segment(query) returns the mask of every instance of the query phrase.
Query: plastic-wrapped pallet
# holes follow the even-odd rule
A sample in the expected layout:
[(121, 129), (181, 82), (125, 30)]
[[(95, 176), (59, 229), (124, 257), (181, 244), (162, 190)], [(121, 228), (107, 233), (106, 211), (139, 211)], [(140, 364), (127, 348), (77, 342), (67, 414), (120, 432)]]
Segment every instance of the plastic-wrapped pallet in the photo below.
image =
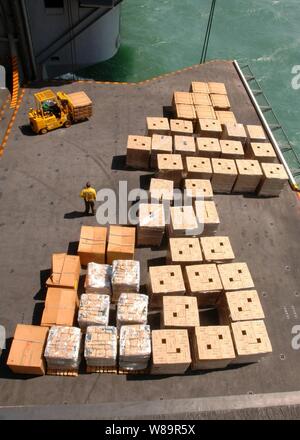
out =
[(148, 302), (148, 296), (143, 294), (126, 293), (122, 293), (119, 298), (118, 302), (117, 315), (117, 327), (128, 324), (147, 324)]
[(110, 326), (89, 326), (86, 333), (85, 340), (84, 356), (86, 360), (87, 365), (93, 367), (113, 367), (116, 365), (117, 353), (117, 331), (116, 327)]
[(87, 272), (85, 286), (85, 291), (88, 293), (97, 293), (102, 294), (111, 295), (111, 285), (112, 267), (111, 265), (92, 263), (94, 262), (88, 264), (87, 268)]
[(130, 370), (143, 370), (147, 368), (151, 353), (151, 340), (150, 325), (126, 325), (121, 327), (120, 332), (119, 368)]
[(85, 331), (88, 326), (107, 326), (109, 321), (109, 316), (110, 298), (108, 295), (96, 294), (82, 294), (80, 301), (78, 316), (78, 323), (81, 329)]
[(81, 331), (78, 327), (54, 326), (50, 329), (44, 354), (47, 364), (48, 369), (69, 370), (77, 370), (79, 366), (80, 362)]
[(113, 294), (112, 299), (113, 302), (117, 302), (121, 293), (135, 293), (139, 292), (140, 284), (140, 265), (139, 261), (131, 260), (114, 260), (112, 266), (112, 277), (111, 281)]

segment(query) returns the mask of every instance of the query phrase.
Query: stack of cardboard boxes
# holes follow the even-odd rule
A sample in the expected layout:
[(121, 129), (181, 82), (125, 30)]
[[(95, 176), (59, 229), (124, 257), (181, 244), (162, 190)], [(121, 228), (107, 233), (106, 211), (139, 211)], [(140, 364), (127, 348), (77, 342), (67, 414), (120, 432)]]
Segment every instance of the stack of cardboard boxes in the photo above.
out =
[(120, 330), (119, 349), (119, 368), (126, 370), (145, 370), (148, 366), (151, 355), (151, 335), (150, 326), (142, 324), (143, 325), (123, 325)]
[(122, 293), (119, 298), (117, 308), (117, 327), (119, 328), (124, 325), (137, 324), (147, 324), (148, 310), (148, 296), (143, 294), (126, 293)]
[(137, 246), (155, 246), (159, 247), (163, 239), (165, 230), (165, 219), (164, 208), (163, 204), (147, 204), (141, 203), (139, 206), (139, 222), (137, 228)]
[(54, 326), (73, 326), (75, 322), (75, 318), (78, 307), (78, 295), (76, 290), (72, 289), (63, 289), (54, 287), (56, 288), (48, 288), (47, 290), (45, 303), (40, 325), (49, 327)]
[(150, 160), (151, 150), (151, 137), (145, 136), (129, 135), (127, 143), (127, 157), (126, 162), (127, 166), (136, 169), (148, 169)]
[(88, 263), (92, 262), (101, 264), (105, 263), (105, 259), (107, 236), (107, 227), (102, 227), (82, 226), (81, 228), (80, 239), (78, 249), (78, 253), (80, 260), (81, 266), (87, 266)]
[(131, 260), (114, 260), (112, 267), (112, 276), (111, 280), (112, 288), (112, 302), (117, 302), (122, 292), (123, 293), (135, 293), (139, 292), (140, 284), (140, 265), (139, 261)]
[(81, 295), (78, 316), (78, 322), (79, 326), (84, 333), (86, 332), (88, 326), (108, 326), (109, 321), (110, 296), (103, 294), (90, 293), (86, 293)]
[(149, 285), (150, 303), (151, 307), (160, 308), (162, 307), (162, 299), (164, 295), (171, 295), (176, 296), (181, 295), (185, 295), (185, 286), (181, 266), (179, 265), (166, 265), (164, 266), (153, 266), (149, 268)]
[(89, 326), (86, 333), (85, 338), (84, 356), (88, 367), (89, 367), (91, 372), (94, 371), (93, 367), (99, 368), (100, 367), (105, 367), (112, 368), (116, 367), (117, 359), (117, 331), (116, 327), (110, 326)]
[(190, 237), (182, 237), (178, 238), (169, 238), (169, 244), (167, 256), (167, 260), (168, 264), (179, 264), (183, 266), (191, 264), (202, 263), (203, 259), (200, 243), (198, 238)]
[(102, 294), (111, 295), (111, 287), (112, 265), (92, 263), (88, 263), (86, 276), (85, 281), (85, 285), (84, 285), (86, 293), (97, 293)]
[(80, 354), (81, 342), (81, 330), (76, 327), (52, 326), (49, 331), (47, 342), (44, 354), (47, 364), (48, 370), (55, 370), (72, 371), (77, 372), (78, 370), (81, 358)]

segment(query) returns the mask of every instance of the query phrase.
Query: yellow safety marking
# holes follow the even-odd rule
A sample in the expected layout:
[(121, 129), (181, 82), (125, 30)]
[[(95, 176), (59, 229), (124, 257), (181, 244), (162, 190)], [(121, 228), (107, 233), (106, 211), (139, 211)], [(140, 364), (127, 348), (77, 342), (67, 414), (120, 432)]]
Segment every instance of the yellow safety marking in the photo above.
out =
[(10, 108), (14, 109), (16, 106), (18, 101), (19, 89), (19, 75), (17, 58), (15, 55), (12, 59), (12, 66), (13, 70), (12, 74), (13, 78), (12, 79), (13, 85), (12, 96), (11, 101)]
[(25, 93), (25, 89), (21, 89), (21, 92), (17, 101), (14, 111), (12, 115), (9, 123), (1, 143), (0, 148), (0, 157), (3, 155), (4, 149), (7, 143), (9, 135), (13, 126), (15, 120), (20, 106), (24, 95)]
[(10, 101), (10, 95), (9, 95), (3, 104), (0, 111), (0, 122), (3, 118), (3, 116), (5, 112), (5, 110), (8, 105)]

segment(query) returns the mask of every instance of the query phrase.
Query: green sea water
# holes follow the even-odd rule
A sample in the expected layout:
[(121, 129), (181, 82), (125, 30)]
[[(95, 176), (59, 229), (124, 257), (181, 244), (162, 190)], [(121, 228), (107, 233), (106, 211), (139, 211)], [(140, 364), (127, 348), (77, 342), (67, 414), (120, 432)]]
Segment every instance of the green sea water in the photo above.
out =
[[(241, 65), (248, 63), (295, 148), (300, 156), (300, 144), (299, 140), (300, 130), (300, 90), (293, 90), (291, 82), (293, 77), (292, 70), (293, 66), (300, 65), (300, 0), (217, 0), (207, 59), (237, 59)], [(211, 0), (124, 0), (122, 5), (121, 28), (121, 46), (117, 54), (110, 60), (96, 65), (78, 73), (82, 76), (99, 80), (122, 81), (138, 81), (199, 63), (210, 8)]]

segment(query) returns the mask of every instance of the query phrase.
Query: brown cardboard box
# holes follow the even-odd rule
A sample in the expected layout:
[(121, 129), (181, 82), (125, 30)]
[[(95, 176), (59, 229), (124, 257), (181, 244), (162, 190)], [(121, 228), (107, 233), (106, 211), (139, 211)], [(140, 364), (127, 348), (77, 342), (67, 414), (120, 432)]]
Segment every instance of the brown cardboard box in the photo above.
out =
[(191, 358), (189, 342), (188, 331), (184, 329), (169, 329), (167, 330), (152, 330), (152, 361), (151, 374), (184, 374), (189, 367), (191, 362)]
[(288, 176), (283, 165), (281, 164), (261, 163), (262, 173), (263, 171), (263, 176), (257, 190), (258, 196), (279, 196), (281, 192), (288, 180)]
[(209, 180), (201, 179), (185, 179), (184, 182), (184, 188), (186, 191), (186, 196), (191, 198), (194, 200), (193, 201), (197, 198), (201, 197), (204, 200), (212, 200), (213, 198), (213, 192), (212, 188), (211, 183)]
[(245, 155), (242, 143), (240, 141), (224, 140), (220, 140), (221, 154), (221, 158), (230, 159), (243, 159)]
[(202, 263), (203, 259), (199, 239), (194, 237), (181, 237), (177, 238), (170, 238), (169, 243), (167, 257), (168, 264), (179, 264), (183, 266), (190, 264)]
[(227, 95), (223, 94), (211, 94), (210, 96), (212, 104), (215, 110), (230, 110), (230, 108), (231, 106)]
[(149, 281), (150, 303), (151, 307), (160, 308), (162, 307), (162, 297), (165, 295), (185, 295), (185, 286), (183, 278), (181, 266), (179, 265), (166, 265), (164, 266), (155, 266), (149, 267)]
[(127, 260), (134, 259), (135, 239), (135, 234), (136, 230), (135, 227), (129, 227), (113, 225), (110, 225), (107, 249), (107, 264), (112, 264), (113, 260)]
[(170, 208), (170, 221), (168, 225), (168, 229), (169, 237), (191, 236), (199, 234), (197, 221), (194, 210), (192, 206), (176, 206)]
[(225, 292), (221, 296), (218, 304), (219, 320), (222, 325), (228, 325), (233, 322), (242, 321), (248, 321), (253, 320), (264, 319), (265, 317), (260, 300), (258, 294), (256, 290), (245, 290), (243, 291), (239, 291)]
[(137, 246), (160, 246), (164, 235), (166, 222), (165, 221), (164, 206), (161, 204), (147, 204), (141, 203), (139, 206), (139, 222), (137, 228)]
[(261, 357), (265, 356), (272, 353), (272, 346), (263, 320), (257, 320), (253, 321), (247, 321), (235, 322), (231, 324), (232, 333), (237, 357), (233, 363), (240, 364), (259, 361)]
[(247, 144), (246, 151), (246, 157), (260, 161), (258, 162), (269, 163), (278, 163), (278, 161), (277, 156), (273, 147), (271, 143), (265, 142), (261, 142), (257, 143), (253, 142), (251, 142)]
[(174, 185), (173, 181), (169, 180), (162, 179), (152, 178), (150, 182), (149, 194), (152, 203), (157, 202), (172, 202), (174, 197)]
[(211, 369), (226, 368), (230, 362), (232, 362), (235, 358), (235, 352), (229, 326), (200, 326), (195, 327), (191, 338), (192, 366), (192, 370), (202, 370)]
[(211, 100), (209, 94), (203, 93), (192, 93), (192, 97), (193, 103), (196, 107), (196, 105), (205, 106), (212, 106)]
[(191, 157), (187, 156), (186, 159), (186, 163), (187, 177), (190, 179), (203, 179), (210, 180), (212, 176), (212, 170), (211, 161), (209, 158), (203, 157)]
[(201, 237), (200, 240), (201, 246), (203, 253), (204, 258), (207, 263), (211, 262), (220, 263), (230, 262), (234, 260), (235, 256), (232, 249), (229, 237), (223, 236), (215, 236), (213, 237)]
[(157, 154), (158, 170), (158, 177), (162, 179), (172, 180), (175, 187), (179, 187), (181, 183), (184, 167), (183, 169), (183, 164), (182, 160), (181, 155), (175, 154)]
[(191, 136), (181, 136), (175, 135), (174, 138), (174, 153), (177, 154), (181, 154), (182, 157), (191, 156), (195, 155), (196, 153), (195, 141), (193, 137)]
[(107, 227), (82, 226), (81, 228), (80, 239), (78, 249), (78, 253), (80, 260), (81, 266), (87, 266), (88, 263), (93, 262), (101, 264), (105, 263), (106, 244), (107, 238)]
[(190, 86), (190, 92), (199, 93), (204, 93), (208, 94), (209, 92), (209, 90), (208, 83), (204, 82), (200, 82), (192, 81), (191, 85)]
[(227, 91), (224, 83), (216, 82), (209, 82), (208, 85), (209, 89), (209, 93), (212, 94), (216, 94), (227, 95)]
[(43, 355), (49, 329), (46, 327), (42, 327), (30, 325), (18, 324), (17, 325), (7, 361), (7, 365), (14, 373), (21, 374), (45, 375), (45, 363)]
[(236, 166), (234, 160), (230, 159), (218, 158), (212, 158), (212, 165), (213, 173), (211, 181), (214, 193), (223, 193), (227, 194), (231, 193), (233, 187), (236, 180), (238, 174)]
[(250, 272), (246, 263), (229, 263), (227, 264), (219, 264), (218, 269), (222, 282), (225, 291), (240, 290), (244, 290), (254, 288), (254, 284)]
[(148, 136), (155, 134), (165, 135), (169, 135), (170, 133), (170, 129), (169, 122), (167, 118), (157, 117), (148, 117), (146, 118), (147, 122), (147, 128)]
[(196, 114), (194, 106), (191, 104), (176, 104), (175, 109), (176, 118), (185, 120), (194, 121), (196, 118)]
[(229, 123), (237, 123), (237, 121), (233, 112), (231, 111), (217, 111), (217, 110), (215, 111), (216, 117), (222, 125)]
[(200, 105), (195, 105), (196, 118), (199, 119), (210, 119), (208, 120), (216, 119), (216, 115), (214, 110), (212, 106), (206, 105), (208, 106)]
[(54, 287), (69, 288), (77, 290), (79, 280), (80, 272), (80, 261), (79, 256), (74, 256), (63, 253), (52, 254), (52, 274), (46, 282), (47, 287)]
[(207, 157), (211, 158), (213, 157), (217, 158), (220, 156), (221, 152), (220, 144), (218, 139), (217, 138), (213, 138), (197, 137), (196, 140), (197, 153), (202, 157)]
[(129, 135), (127, 143), (127, 158), (126, 162), (127, 166), (137, 169), (149, 169), (149, 164), (151, 149), (151, 137), (134, 135)]
[(256, 160), (236, 160), (236, 166), (238, 171), (238, 175), (232, 192), (237, 193), (255, 193), (256, 190), (261, 180), (263, 175), (259, 162)]
[(185, 278), (188, 294), (197, 297), (199, 307), (214, 306), (217, 304), (220, 295), (223, 290), (223, 286), (218, 272), (216, 264), (201, 264), (197, 265), (190, 265), (185, 267)]
[(78, 296), (76, 290), (68, 289), (61, 289), (56, 287), (54, 288), (48, 288), (46, 296), (45, 305), (41, 321), (41, 326), (45, 326), (50, 327), (54, 325), (69, 326), (73, 326), (75, 320), (75, 316), (78, 306), (79, 301)]
[(150, 164), (151, 164), (151, 168), (156, 169), (157, 169), (158, 164), (157, 163), (157, 155), (160, 154), (172, 154), (173, 150), (173, 141), (172, 136), (155, 134), (152, 137), (151, 155)]
[(192, 122), (187, 120), (171, 119), (170, 122), (170, 126), (171, 134), (172, 136), (176, 135), (187, 136), (192, 136), (193, 134), (193, 126)]
[(222, 134), (222, 127), (220, 123), (217, 119), (198, 119), (196, 125), (196, 133), (201, 134), (199, 135), (203, 138), (221, 138)]
[(246, 131), (244, 126), (243, 124), (235, 123), (225, 123), (223, 126), (223, 138), (228, 140), (237, 141), (241, 142), (244, 145), (246, 141), (247, 137)]
[(179, 104), (192, 105), (193, 105), (192, 93), (187, 92), (175, 91), (173, 95), (173, 105)]
[(161, 315), (161, 328), (190, 328), (201, 325), (200, 324), (199, 314), (198, 309), (197, 300), (195, 297), (181, 296), (163, 296), (163, 309)]
[(256, 142), (260, 143), (263, 142), (267, 142), (267, 138), (264, 130), (262, 126), (260, 125), (246, 125), (246, 131), (247, 137), (249, 142)]
[(203, 200), (205, 201), (196, 200), (194, 205), (197, 221), (200, 228), (203, 224), (203, 231), (202, 235), (210, 236), (211, 235), (215, 235), (218, 228), (220, 224), (220, 221), (216, 206), (214, 201), (209, 201)]

